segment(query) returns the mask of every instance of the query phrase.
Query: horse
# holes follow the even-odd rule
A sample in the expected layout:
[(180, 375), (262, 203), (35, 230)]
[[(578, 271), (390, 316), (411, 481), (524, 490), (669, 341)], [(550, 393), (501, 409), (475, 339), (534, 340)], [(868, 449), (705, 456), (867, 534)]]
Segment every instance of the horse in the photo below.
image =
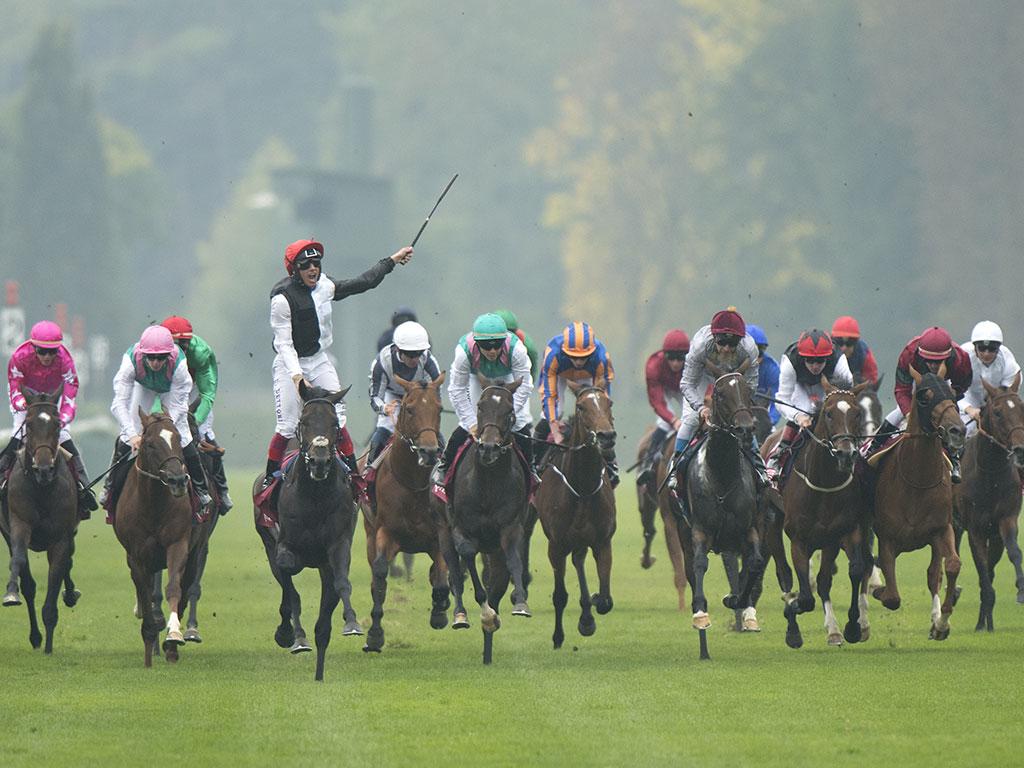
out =
[(743, 569), (739, 576), (738, 594), (733, 591), (722, 600), (726, 607), (753, 616), (752, 594), (766, 565), (761, 550), (759, 499), (754, 472), (745, 453), (752, 440), (755, 425), (751, 405), (751, 392), (739, 371), (719, 376), (713, 384), (709, 435), (687, 467), (685, 491), (690, 515), (682, 520), (678, 530), (685, 557), (687, 576), (692, 588), (693, 627), (702, 633), (701, 658), (707, 658), (703, 632), (711, 626), (703, 584), (708, 565), (708, 552), (737, 553), (743, 555)]
[[(803, 643), (797, 616), (814, 609), (815, 601), (811, 590), (810, 557), (819, 548), (822, 553), (817, 579), (817, 591), (823, 606), (828, 645), (835, 646), (862, 641), (868, 633), (865, 590), (870, 554), (865, 547), (865, 535), (869, 522), (869, 508), (862, 484), (855, 475), (863, 429), (864, 413), (859, 401), (866, 384), (857, 385), (852, 391), (834, 388), (823, 376), (822, 383), (825, 394), (810, 430), (804, 430), (809, 442), (794, 461), (791, 477), (783, 489), (784, 529), (791, 542), (791, 553), (799, 584), (799, 594), (787, 601), (784, 612), (788, 623), (786, 641), (789, 648), (800, 648)], [(840, 547), (847, 555), (852, 595), (847, 624), (841, 634), (832, 605), (830, 594), (835, 563)]]
[[(614, 448), (616, 436), (610, 398), (603, 387), (581, 385), (571, 381), (567, 383), (577, 399), (568, 442), (545, 469), (534, 503), (548, 541), (548, 557), (554, 572), (554, 590), (555, 626), (552, 638), (554, 649), (559, 649), (564, 642), (563, 614), (569, 598), (565, 583), (566, 559), (570, 554), (579, 579), (581, 615), (578, 624), (579, 634), (590, 637), (597, 630), (591, 607), (603, 616), (614, 608), (610, 585), (612, 558), (611, 540), (616, 528), (616, 506), (604, 456)], [(588, 550), (594, 554), (599, 582), (599, 591), (591, 596), (587, 585), (585, 562)]]
[[(927, 573), (928, 588), (932, 596), (930, 639), (945, 640), (950, 632), (949, 619), (956, 601), (956, 581), (962, 563), (956, 552), (952, 522), (952, 495), (949, 465), (943, 449), (960, 451), (964, 443), (964, 429), (952, 389), (944, 379), (944, 363), (937, 374), (921, 374), (911, 367), (916, 386), (913, 405), (908, 416), (906, 434), (892, 449), (872, 456), (872, 464), (881, 461), (877, 479), (874, 502), (874, 526), (879, 548), (878, 560), (886, 584), (871, 592), (887, 609), (896, 610), (901, 601), (896, 582), (895, 561), (900, 553), (930, 546), (931, 558)], [(947, 580), (945, 599), (940, 605), (939, 591), (944, 560)]]
[[(300, 621), (301, 602), (292, 578), (306, 567), (319, 569), (321, 584), (321, 598), (319, 614), (315, 627), (316, 658), (315, 681), (323, 681), (326, 651), (330, 643), (333, 613), (339, 601), (343, 602), (344, 636), (363, 634), (350, 600), (352, 589), (349, 577), (351, 550), (357, 511), (349, 478), (335, 450), (340, 430), (336, 409), (351, 387), (335, 393), (309, 386), (299, 381), (299, 394), (303, 403), (297, 430), (299, 456), (282, 480), (277, 504), (278, 524), (274, 530), (257, 525), (272, 573), (283, 591), (279, 610), (281, 621), (274, 634), (278, 645), (295, 653), (309, 650)], [(257, 477), (253, 495), (263, 478)]]
[[(178, 647), (184, 643), (179, 617), (185, 594), (194, 579), (196, 570), (196, 534), (188, 491), (189, 480), (178, 432), (172, 419), (164, 413), (148, 415), (139, 408), (142, 432), (133, 472), (129, 472), (117, 501), (114, 525), (116, 536), (126, 551), (127, 561), (136, 590), (136, 606), (142, 620), (141, 633), (145, 648), (144, 665), (151, 667), (153, 650), (159, 631), (166, 626), (167, 633), (162, 646), (168, 663), (178, 661)], [(166, 622), (158, 608), (152, 608), (154, 579), (164, 567), (168, 570), (167, 599), (170, 615)]]
[[(40, 393), (24, 388), (27, 407), (23, 442), (8, 482), (6, 505), (0, 512), (0, 530), (10, 550), (10, 577), (2, 603), (4, 607), (20, 605), (19, 582), (28, 612), (30, 626), (29, 641), (33, 648), (39, 648), (42, 641), (35, 609), (36, 584), (30, 570), (28, 551), (46, 551), (48, 560), (47, 590), (42, 609), (42, 616), (45, 629), (45, 654), (52, 654), (53, 635), (58, 619), (57, 597), (61, 586), (70, 576), (71, 561), (78, 524), (77, 491), (67, 456), (58, 448), (61, 425), (57, 404), (62, 392)], [(65, 604), (72, 605), (68, 601), (69, 593), (65, 593)]]
[[(521, 379), (506, 385), (490, 385), (482, 390), (477, 406), (477, 428), (475, 438), (465, 450), (455, 469), (447, 510), (452, 533), (447, 556), (451, 587), (455, 602), (453, 628), (469, 627), (463, 602), (464, 571), (468, 570), (473, 585), (475, 598), (481, 609), (481, 623), (484, 641), (483, 664), (491, 664), (493, 656), (493, 635), (501, 626), (497, 608), (511, 578), (513, 585), (513, 616), (530, 617), (524, 583), (522, 552), (528, 504), (527, 471), (515, 452), (513, 434), (515, 419), (512, 395), (522, 383)], [(489, 556), (486, 586), (477, 572), (475, 560), (477, 552)]]
[(858, 390), (859, 398), (858, 402), (864, 414), (864, 419), (863, 423), (864, 435), (872, 435), (876, 432), (882, 421), (882, 405), (878, 394), (884, 375), (883, 373), (875, 382), (858, 382), (856, 386), (863, 386)]
[(370, 513), (364, 508), (367, 556), (372, 574), (372, 624), (368, 630), (364, 651), (380, 652), (384, 643), (384, 631), (381, 624), (390, 563), (398, 552), (426, 552), (431, 558), (432, 608), (429, 625), (436, 630), (447, 627), (449, 600), (448, 569), (444, 559), (450, 536), (444, 508), (431, 491), (430, 474), (441, 450), (440, 431), (441, 400), (438, 389), (447, 375), (443, 372), (431, 382), (411, 383), (396, 376), (395, 380), (405, 391), (399, 409), (394, 438), (376, 474), (376, 506)]
[(963, 530), (967, 530), (972, 557), (978, 572), (980, 591), (980, 609), (976, 630), (993, 631), (994, 569), (1000, 558), (1004, 547), (1016, 571), (1017, 603), (1024, 603), (1024, 575), (1021, 551), (1017, 541), (1018, 519), (1022, 498), (1019, 470), (1024, 464), (1024, 407), (1018, 394), (1011, 389), (992, 386), (982, 379), (987, 393), (986, 403), (982, 409), (977, 432), (967, 440), (962, 463), (964, 480), (953, 488), (953, 514), (958, 553)]
[[(644, 535), (644, 543), (641, 559), (641, 566), (645, 569), (650, 569), (657, 559), (650, 552), (653, 539), (656, 535), (655, 514), (660, 512), (664, 528), (664, 536), (673, 570), (674, 582), (678, 597), (678, 609), (683, 612), (687, 606), (686, 594), (687, 584), (685, 566), (676, 524), (676, 516), (670, 504), (660, 502), (663, 495), (667, 501), (668, 496), (666, 491), (658, 492), (670, 462), (675, 435), (671, 433), (665, 440), (661, 450), (661, 457), (654, 469), (654, 477), (646, 483), (637, 483), (636, 489), (638, 506)], [(638, 446), (638, 466), (645, 460), (648, 445), (654, 429), (650, 427), (645, 433)]]

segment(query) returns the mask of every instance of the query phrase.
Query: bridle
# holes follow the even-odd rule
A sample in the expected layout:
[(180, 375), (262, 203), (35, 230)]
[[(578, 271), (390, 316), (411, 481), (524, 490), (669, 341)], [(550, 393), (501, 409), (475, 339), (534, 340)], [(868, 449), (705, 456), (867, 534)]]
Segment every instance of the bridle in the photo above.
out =
[[(311, 448), (331, 448), (337, 440), (333, 440), (326, 435), (316, 435), (307, 443), (303, 437), (301, 417), (297, 429), (297, 436), (299, 443), (299, 454), (308, 470), (311, 464), (315, 464), (319, 460), (309, 454)], [(334, 415), (333, 427), (336, 433), (339, 428), (334, 403), (325, 398), (311, 398), (303, 402), (303, 411), (312, 404), (321, 403), (328, 405)]]
[[(827, 451), (832, 459), (836, 459), (840, 453), (835, 441), (844, 439), (856, 441), (862, 437), (849, 431), (846, 420), (846, 411), (843, 418), (845, 431), (834, 435), (829, 432), (827, 418), (823, 426), (826, 434), (825, 439), (820, 438), (810, 429), (802, 426), (801, 431), (808, 436), (813, 442)], [(794, 466), (792, 471), (812, 490), (823, 493), (833, 493), (843, 490), (851, 484), (854, 476), (854, 470), (852, 466), (846, 479), (840, 485), (829, 487), (819, 486), (811, 481), (807, 474), (802, 473)], [(835, 389), (826, 393), (821, 402), (818, 415), (819, 420), (824, 418), (827, 401), (833, 396), (847, 396), (851, 398), (857, 397), (852, 391), (839, 389)], [(808, 454), (804, 453), (804, 469), (806, 473)], [(853, 402), (852, 407), (861, 408), (858, 402)]]
[[(479, 438), (488, 427), (492, 427), (498, 431), (499, 436), (503, 440), (496, 446), (491, 446), (502, 454), (510, 451), (513, 444), (512, 429), (515, 423), (515, 411), (513, 406), (508, 415), (505, 428), (495, 422), (486, 422), (482, 424), (478, 424), (476, 441), (479, 442)], [(490, 390), (499, 390), (507, 395), (511, 398), (513, 393), (505, 387), (498, 385), (490, 385), (481, 391), (480, 399), (482, 400), (485, 394)]]
[[(40, 451), (48, 451), (55, 467), (58, 452), (60, 428), (57, 429), (57, 439), (54, 444), (46, 443), (35, 446), (30, 453), (26, 444), (22, 462), (23, 473), (34, 476), (41, 471), (38, 466), (37, 457)], [(25, 412), (29, 412), (34, 408), (51, 407), (54, 411), (53, 417), (59, 421), (59, 411), (55, 402), (35, 402), (27, 405)], [(27, 441), (27, 431), (28, 417), (26, 413), (26, 421), (24, 427)]]
[[(994, 405), (1001, 400), (1005, 400), (1011, 397), (1019, 397), (1014, 391), (1008, 391), (989, 398), (985, 406), (983, 417), (978, 422), (978, 432), (989, 440), (993, 445), (1006, 453), (1006, 459), (1012, 458), (1014, 452), (1012, 448), (997, 440), (988, 430), (984, 429), (982, 422), (989, 421), (988, 415), (990, 414)], [(1007, 435), (1007, 440), (1012, 443), (1012, 436), (1015, 432), (1024, 431), (1024, 425), (1018, 425), (1011, 428)]]
[[(172, 484), (169, 472), (164, 468), (170, 461), (178, 461), (183, 475), (188, 476), (187, 468), (182, 456), (172, 453), (161, 461), (157, 467), (155, 473), (142, 469), (141, 462), (143, 453), (141, 444), (140, 449), (135, 461), (135, 468), (138, 473), (144, 476), (157, 481), (168, 487)], [(172, 419), (166, 417), (159, 417), (143, 430), (143, 446), (145, 441), (146, 434), (154, 426), (163, 425), (166, 429), (166, 424), (170, 423), (170, 429), (177, 431)]]
[(738, 429), (735, 424), (736, 415), (744, 412), (748, 413), (753, 421), (756, 421), (753, 411), (753, 405), (745, 405), (741, 404), (730, 412), (730, 421), (728, 425), (716, 422), (720, 409), (719, 402), (722, 402), (718, 384), (729, 378), (737, 379), (737, 386), (744, 386), (742, 374), (738, 372), (731, 372), (717, 378), (712, 388), (712, 420), (708, 422), (708, 431), (717, 431), (727, 434), (740, 443), (741, 438), (737, 433)]

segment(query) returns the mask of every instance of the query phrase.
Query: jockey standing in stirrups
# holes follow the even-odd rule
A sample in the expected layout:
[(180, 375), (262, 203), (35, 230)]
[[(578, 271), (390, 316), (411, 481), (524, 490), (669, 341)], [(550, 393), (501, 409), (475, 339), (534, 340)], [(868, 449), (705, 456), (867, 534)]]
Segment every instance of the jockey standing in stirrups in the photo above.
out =
[[(201, 507), (205, 511), (211, 501), (199, 455), (188, 424), (188, 406), (193, 384), (183, 353), (174, 342), (171, 332), (163, 324), (146, 327), (137, 343), (129, 347), (113, 380), (114, 395), (110, 409), (120, 427), (120, 434), (115, 443), (112, 465), (129, 453), (137, 452), (142, 439), (142, 428), (138, 410), (148, 413), (152, 410), (156, 397), (160, 397), (163, 408), (173, 421), (179, 435), (186, 466)], [(111, 498), (112, 488), (119, 493), (128, 470), (127, 463), (108, 473), (101, 499), (108, 510), (108, 522), (112, 524), (116, 499)]]
[(435, 380), (440, 374), (438, 363), (431, 352), (428, 334), (422, 325), (414, 321), (407, 321), (394, 328), (393, 341), (380, 351), (371, 366), (369, 394), (371, 407), (377, 415), (376, 429), (371, 437), (367, 465), (374, 461), (394, 433), (399, 407), (406, 391), (395, 381), (396, 377), (412, 383), (420, 382), (429, 383)]
[(513, 394), (514, 415), (513, 436), (529, 465), (532, 456), (530, 398), (533, 385), (530, 376), (530, 364), (526, 349), (515, 334), (510, 333), (501, 317), (491, 312), (476, 317), (471, 332), (462, 337), (456, 346), (447, 384), (448, 397), (456, 413), (459, 422), (447, 443), (441, 459), (435, 467), (431, 480), (435, 485), (444, 486), (446, 473), (462, 444), (471, 436), (475, 437), (477, 428), (477, 403), (485, 386), (508, 384), (520, 379), (520, 384)]
[(645, 454), (640, 464), (636, 480), (638, 485), (644, 485), (652, 479), (654, 468), (661, 456), (662, 446), (668, 435), (677, 432), (682, 422), (676, 411), (681, 411), (681, 398), (680, 383), (687, 353), (690, 348), (690, 339), (684, 331), (676, 329), (667, 332), (663, 340), (662, 348), (649, 356), (645, 365), (645, 374), (648, 400), (657, 417), (655, 428), (650, 437)]
[(846, 357), (855, 385), (866, 381), (877, 384), (879, 375), (876, 361), (871, 350), (861, 336), (859, 325), (856, 319), (851, 316), (840, 316), (835, 321), (832, 328), (831, 335), (834, 344)]
[(41, 393), (53, 393), (59, 389), (60, 446), (70, 453), (78, 484), (78, 513), (80, 519), (89, 519), (91, 510), (98, 508), (92, 491), (85, 487), (88, 478), (82, 458), (70, 435), (69, 426), (75, 417), (76, 409), (75, 399), (79, 385), (76, 369), (70, 353), (62, 344), (63, 338), (60, 326), (51, 321), (41, 321), (32, 326), (29, 339), (14, 350), (8, 365), (8, 376), (10, 407), (13, 417), (12, 437), (0, 456), (0, 482), (5, 493), (7, 472), (13, 466), (22, 443), (22, 431), (27, 415), (27, 406), (22, 386)]
[[(933, 326), (909, 341), (898, 357), (894, 391), (897, 407), (886, 416), (873, 438), (868, 451), (868, 457), (880, 448), (889, 436), (894, 433), (912, 406), (914, 381), (910, 371), (911, 366), (921, 374), (930, 373), (938, 375), (941, 366), (945, 365), (945, 376), (958, 400), (965, 394), (972, 384), (973, 372), (970, 357), (962, 348), (953, 344), (951, 336), (944, 328)], [(960, 455), (947, 453), (951, 466), (951, 479), (953, 483), (960, 483)]]
[(787, 349), (780, 367), (780, 382), (778, 392), (778, 408), (786, 421), (780, 440), (771, 455), (767, 467), (768, 473), (777, 487), (778, 479), (795, 440), (802, 428), (810, 428), (813, 418), (812, 414), (817, 411), (824, 397), (823, 377), (835, 386), (844, 389), (852, 389), (853, 378), (845, 355), (836, 349), (829, 335), (817, 329), (812, 329), (801, 334), (797, 342)]
[[(747, 332), (757, 345), (759, 366), (758, 383), (756, 393), (773, 399), (765, 401), (770, 421), (773, 425), (779, 420), (779, 413), (773, 401), (776, 397), (779, 389), (780, 367), (778, 362), (766, 352), (769, 345), (768, 337), (762, 328), (754, 324), (747, 324)], [(760, 399), (755, 397), (755, 402)]]
[[(679, 470), (691, 458), (697, 444), (691, 442), (700, 423), (710, 418), (710, 409), (704, 405), (706, 391), (718, 378), (708, 366), (724, 371), (736, 371), (745, 364), (744, 380), (752, 393), (756, 391), (759, 373), (757, 345), (747, 332), (744, 320), (735, 309), (729, 308), (715, 313), (710, 324), (699, 329), (692, 338), (680, 385), (683, 398), (683, 409), (680, 426), (677, 432), (675, 447), (668, 484), (673, 490), (677, 487)], [(763, 462), (758, 451), (757, 440), (755, 435), (746, 453), (756, 472), (760, 488), (767, 484)]]
[[(550, 441), (559, 446), (564, 441), (561, 403), (567, 380), (590, 386), (601, 386), (611, 397), (611, 385), (614, 378), (613, 365), (603, 343), (597, 339), (589, 325), (580, 321), (574, 321), (549, 341), (546, 347), (540, 378), (540, 391), (542, 416), (535, 433), (537, 439)], [(614, 449), (601, 449), (611, 485), (614, 489), (619, 483), (618, 469)]]
[[(406, 264), (412, 257), (413, 249), (408, 246), (381, 260), (357, 278), (346, 280), (337, 280), (321, 273), (324, 246), (315, 240), (303, 239), (290, 244), (285, 248), (284, 263), (288, 276), (275, 285), (271, 293), (270, 322), (273, 333), (273, 347), (276, 353), (273, 364), (274, 389), (277, 421), (275, 433), (269, 445), (264, 490), (273, 483), (274, 475), (280, 468), (289, 439), (295, 435), (302, 408), (297, 386), (301, 382), (333, 392), (341, 389), (337, 373), (326, 352), (333, 340), (332, 321), (332, 302), (375, 288), (397, 264)], [(352, 440), (346, 428), (345, 403), (337, 402), (336, 409), (340, 428), (337, 448), (351, 472), (353, 482), (359, 482)]]
[(193, 413), (201, 442), (209, 444), (212, 448), (208, 454), (211, 464), (211, 479), (217, 486), (220, 498), (220, 514), (226, 514), (234, 505), (229, 495), (223, 464), (223, 451), (219, 448), (213, 428), (214, 419), (213, 406), (218, 387), (218, 365), (214, 352), (202, 338), (194, 334), (192, 325), (185, 317), (171, 316), (162, 321), (161, 325), (168, 329), (179, 348), (185, 355), (188, 371), (193, 381), (193, 388), (190, 394), (190, 407), (195, 404)]
[(977, 323), (972, 331), (970, 342), (960, 346), (968, 355), (973, 369), (972, 382), (959, 403), (962, 419), (965, 425), (967, 436), (971, 436), (977, 431), (980, 418), (980, 411), (987, 399), (983, 381), (996, 388), (1005, 387), (1015, 392), (1019, 389), (1021, 382), (1021, 369), (1012, 351), (1003, 344), (1003, 335), (1000, 326), (990, 320)]

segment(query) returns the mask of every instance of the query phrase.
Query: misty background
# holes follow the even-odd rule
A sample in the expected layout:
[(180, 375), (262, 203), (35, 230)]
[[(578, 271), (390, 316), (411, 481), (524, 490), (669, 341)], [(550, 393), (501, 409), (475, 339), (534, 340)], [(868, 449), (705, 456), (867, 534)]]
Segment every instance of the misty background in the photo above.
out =
[[(453, 172), (461, 174), (406, 265), (372, 291), (336, 304), (334, 354), (349, 395), (349, 425), (358, 444), (374, 424), (365, 389), (376, 340), (396, 306), (412, 306), (429, 331), (442, 367), (477, 314), (504, 306), (541, 346), (573, 317), (590, 321), (614, 360), (616, 416), (624, 458), (649, 421), (642, 364), (672, 326), (692, 333), (728, 304), (767, 330), (776, 359), (804, 327), (829, 328), (837, 314), (855, 314), (886, 378), (882, 402), (890, 404), (896, 356), (908, 338), (937, 323), (965, 341), (976, 320), (994, 319), (1019, 353), (1024, 185), (1024, 6), (1015, 2), (735, 0), (432, 2), (180, 0), (6, 0), (0, 8), (0, 279), (17, 282), (27, 324), (57, 317), (82, 353), (79, 421), (108, 414), (115, 366), (148, 323), (185, 314), (221, 361), (215, 426), (230, 469), (261, 467), (274, 425), (268, 293), (283, 273), (283, 247), (299, 237), (316, 236), (326, 245), (325, 272), (351, 278), (410, 241)], [(94, 475), (105, 467), (113, 435), (74, 431)]]

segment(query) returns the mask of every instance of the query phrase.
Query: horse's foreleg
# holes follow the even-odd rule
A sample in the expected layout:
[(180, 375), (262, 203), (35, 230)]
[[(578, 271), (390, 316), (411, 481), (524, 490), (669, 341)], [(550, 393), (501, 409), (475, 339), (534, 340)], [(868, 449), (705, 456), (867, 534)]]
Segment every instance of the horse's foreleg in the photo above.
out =
[(762, 578), (766, 563), (761, 547), (761, 540), (756, 527), (750, 527), (743, 557), (743, 565), (740, 575), (741, 591), (737, 598), (736, 605), (741, 608), (753, 608), (752, 596)]
[(799, 592), (797, 596), (788, 598), (785, 604), (784, 613), (787, 623), (786, 643), (791, 648), (802, 648), (802, 637), (798, 623), (797, 616), (806, 610), (813, 610), (814, 602), (810, 584), (810, 553), (802, 540), (797, 537), (791, 539), (790, 547), (792, 560), (799, 586)]
[(187, 591), (186, 598), (188, 609), (188, 617), (185, 635), (186, 640), (192, 642), (201, 642), (201, 637), (198, 632), (197, 605), (202, 595), (201, 581), (205, 571), (209, 550), (208, 540), (201, 545), (196, 554), (195, 572)]
[(568, 594), (565, 583), (566, 559), (565, 553), (559, 552), (549, 542), (548, 557), (552, 567), (554, 576), (553, 605), (555, 612), (555, 626), (552, 639), (554, 649), (559, 649), (564, 641), (563, 616), (568, 600)]
[(443, 629), (448, 623), (447, 611), (450, 606), (448, 577), (448, 571), (441, 550), (437, 549), (430, 554), (432, 562), (429, 572), (429, 577), (432, 590), (432, 606), (430, 618), (430, 626), (434, 629)]
[(843, 637), (847, 642), (856, 643), (862, 639), (861, 609), (861, 602), (860, 598), (861, 588), (867, 577), (867, 566), (861, 532), (859, 528), (843, 539), (842, 545), (848, 559), (848, 571), (852, 592), (851, 603), (848, 613), (848, 621), (843, 631)]
[(178, 646), (183, 645), (185, 641), (181, 630), (180, 619), (183, 604), (184, 580), (189, 554), (189, 542), (186, 537), (167, 546), (166, 552), (167, 572), (166, 599), (168, 607), (167, 632), (162, 646), (168, 662), (176, 662), (178, 658)]
[[(474, 590), (474, 597), (481, 610), (480, 617), (482, 628), (486, 636), (500, 629), (500, 620), (496, 611), (488, 602), (487, 590), (482, 581), (476, 567), (476, 553), (467, 554), (468, 549), (462, 553), (462, 561), (471, 578)], [(485, 658), (487, 655), (487, 646), (489, 641), (485, 636)]]
[[(129, 555), (128, 562), (132, 580), (135, 587), (137, 605), (142, 606), (146, 605), (146, 601), (151, 599), (152, 595), (153, 574), (147, 571), (144, 566), (133, 560)], [(141, 610), (141, 635), (144, 645), (144, 667), (152, 667), (152, 658), (153, 648), (156, 642), (160, 628), (159, 624), (155, 621), (152, 611)]]
[(63, 539), (52, 546), (47, 550), (48, 564), (49, 568), (48, 573), (47, 592), (42, 609), (42, 617), (45, 630), (45, 641), (44, 652), (48, 654), (52, 653), (53, 635), (58, 619), (58, 598), (70, 558), (70, 539)]
[(1015, 585), (1017, 590), (1016, 600), (1020, 604), (1024, 604), (1024, 568), (1022, 568), (1022, 553), (1018, 541), (1018, 525), (1016, 516), (1009, 516), (1001, 519), (999, 523), (999, 532), (1008, 557), (1015, 569), (1016, 575)]
[[(352, 534), (351, 528), (349, 532), (337, 546), (335, 555), (330, 558), (334, 570), (335, 584), (335, 590), (343, 605), (343, 616), (345, 623), (342, 631), (343, 636), (359, 636), (363, 634), (351, 601), (352, 589), (350, 577)], [(397, 551), (397, 545), (392, 545), (389, 549), (390, 559), (392, 559)]]
[(666, 514), (663, 510), (662, 517), (665, 541), (673, 571), (673, 578), (678, 597), (678, 607), (679, 611), (685, 611), (687, 606), (686, 591), (688, 585), (686, 568), (678, 531), (674, 516), (670, 511)]
[(708, 566), (707, 543), (703, 532), (694, 529), (691, 534), (692, 558), (686, 557), (688, 575), (693, 593), (692, 603), (693, 615), (692, 623), (695, 629), (708, 629), (711, 625), (709, 615), (707, 611), (708, 606), (703, 583)]
[[(153, 588), (151, 598), (150, 609), (154, 612), (154, 617), (158, 623), (163, 621), (162, 607), (163, 599), (162, 583), (163, 579), (163, 571), (157, 571), (153, 576)], [(139, 606), (138, 611), (144, 610), (142, 606)], [(169, 603), (169, 610), (171, 608)]]
[(653, 540), (656, 534), (655, 519), (655, 514), (657, 510), (657, 499), (650, 493), (646, 484), (637, 486), (637, 499), (643, 532), (644, 542), (641, 559), (641, 567), (648, 570), (656, 560), (650, 553)]
[(464, 629), (469, 627), (467, 615), (463, 602), (464, 582), (464, 573), (460, 557), (455, 548), (453, 535), (443, 536), (440, 543), (448, 569), (449, 588), (454, 599), (453, 619), (452, 624), (452, 629)]
[(972, 557), (978, 574), (980, 597), (979, 613), (975, 631), (985, 630), (987, 625), (991, 628), (991, 617), (995, 599), (995, 594), (988, 563), (989, 559), (988, 542), (986, 535), (982, 533), (977, 534), (972, 530), (967, 532)]
[(571, 557), (573, 565), (577, 573), (580, 589), (580, 600), (581, 614), (578, 624), (578, 630), (582, 636), (592, 636), (596, 630), (596, 623), (593, 616), (591, 599), (585, 571), (587, 549), (580, 549), (572, 552)]
[[(10, 580), (3, 601), (3, 606), (13, 606), (20, 605), (24, 596), (30, 627), (29, 640), (32, 648), (39, 648), (42, 643), (42, 636), (40, 632), (35, 607), (36, 583), (31, 573), (28, 555), (28, 542), (32, 532), (12, 517), (11, 521), (10, 544), (11, 559), (10, 564)], [(20, 583), (21, 597), (19, 597), (19, 581)]]
[[(513, 586), (511, 598), (513, 605), (512, 616), (531, 617), (531, 613), (526, 598), (526, 591), (524, 581), (524, 565), (522, 560), (523, 544), (523, 532), (521, 528), (515, 527), (503, 534), (502, 539), (502, 548), (505, 558), (506, 570), (511, 579)], [(497, 608), (496, 604), (489, 600), (492, 607)], [(495, 593), (494, 588), (489, 588), (489, 593)]]
[(74, 607), (77, 603), (81, 596), (81, 592), (77, 589), (72, 577), (73, 558), (75, 550), (75, 539), (73, 533), (70, 540), (70, 549), (67, 566), (63, 581), (64, 587), (63, 598), (64, 602), (67, 607)]
[(816, 581), (817, 593), (822, 603), (824, 614), (824, 625), (827, 635), (827, 641), (829, 645), (838, 646), (843, 643), (843, 637), (840, 631), (831, 598), (831, 590), (833, 582), (833, 572), (838, 554), (838, 546), (831, 545), (822, 548), (820, 564)]
[(888, 610), (895, 610), (900, 607), (901, 601), (896, 580), (895, 564), (896, 558), (895, 546), (892, 542), (879, 536), (878, 541), (878, 565), (882, 571), (885, 584), (881, 587), (876, 587), (871, 594), (882, 603)]
[(774, 562), (777, 581), (784, 597), (792, 592), (794, 575), (786, 557), (785, 546), (783, 538), (783, 523), (780, 514), (776, 514), (774, 520), (766, 524), (765, 540), (767, 552), (771, 554)]
[(371, 592), (373, 603), (371, 611), (371, 625), (367, 632), (367, 638), (363, 648), (364, 652), (380, 652), (384, 643), (384, 633), (382, 625), (383, 607), (386, 598), (387, 586), (387, 579), (390, 562), (398, 548), (389, 538), (385, 529), (377, 529), (375, 546), (376, 556), (371, 565), (371, 573), (372, 577)]
[(737, 606), (737, 596), (740, 591), (739, 560), (739, 555), (735, 552), (726, 550), (721, 553), (721, 561), (726, 574), (730, 592), (723, 599), (723, 604), (728, 607), (733, 606), (735, 623), (734, 628), (737, 632), (742, 631), (742, 609)]
[(332, 617), (340, 598), (336, 585), (338, 578), (331, 564), (319, 569), (321, 582), (321, 598), (319, 614), (315, 627), (316, 658), (315, 681), (323, 681), (325, 656), (331, 639), (332, 623)]
[[(935, 639), (941, 640), (947, 638), (950, 630), (949, 622), (957, 597), (957, 581), (961, 568), (961, 561), (954, 547), (952, 526), (948, 526), (938, 538), (939, 549), (943, 559), (946, 582), (946, 592), (941, 608), (941, 617)], [(988, 618), (991, 622), (991, 612)]]
[(597, 613), (601, 615), (609, 613), (613, 607), (613, 601), (610, 590), (610, 580), (612, 565), (612, 552), (611, 541), (609, 540), (601, 545), (592, 549), (596, 565), (599, 582), (599, 591), (591, 596), (591, 600)]

